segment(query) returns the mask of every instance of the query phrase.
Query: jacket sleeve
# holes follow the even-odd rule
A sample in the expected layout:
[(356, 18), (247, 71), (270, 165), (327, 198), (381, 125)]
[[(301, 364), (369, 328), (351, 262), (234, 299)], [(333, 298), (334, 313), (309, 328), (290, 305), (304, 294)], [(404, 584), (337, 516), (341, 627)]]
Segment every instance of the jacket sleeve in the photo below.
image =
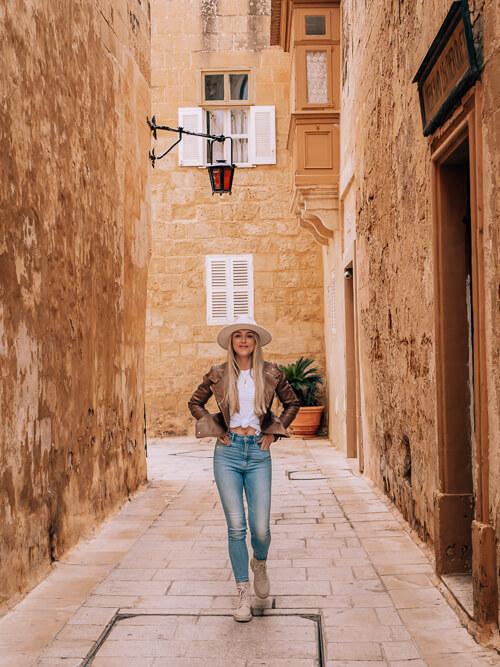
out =
[(283, 410), (279, 418), (285, 428), (288, 428), (298, 412), (300, 405), (298, 398), (286, 379), (285, 374), (280, 369), (280, 375), (276, 389), (277, 396), (283, 405)]
[(188, 403), (188, 408), (195, 419), (200, 420), (203, 416), (211, 414), (204, 407), (212, 394), (211, 383), (209, 376), (212, 370), (211, 368), (208, 373), (204, 375), (202, 382), (197, 388), (191, 397)]

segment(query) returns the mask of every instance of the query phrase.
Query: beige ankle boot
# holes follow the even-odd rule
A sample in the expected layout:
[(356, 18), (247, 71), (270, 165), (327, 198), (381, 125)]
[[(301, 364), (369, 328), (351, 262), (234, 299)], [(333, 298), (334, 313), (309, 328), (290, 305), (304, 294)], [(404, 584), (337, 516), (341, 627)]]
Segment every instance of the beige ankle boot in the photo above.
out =
[(237, 582), (238, 604), (234, 612), (234, 620), (240, 622), (246, 622), (252, 619), (250, 592), (249, 582)]
[(254, 589), (255, 593), (259, 598), (264, 599), (268, 597), (270, 590), (270, 580), (267, 571), (267, 564), (265, 560), (260, 561), (252, 557), (250, 562), (250, 566), (254, 574)]

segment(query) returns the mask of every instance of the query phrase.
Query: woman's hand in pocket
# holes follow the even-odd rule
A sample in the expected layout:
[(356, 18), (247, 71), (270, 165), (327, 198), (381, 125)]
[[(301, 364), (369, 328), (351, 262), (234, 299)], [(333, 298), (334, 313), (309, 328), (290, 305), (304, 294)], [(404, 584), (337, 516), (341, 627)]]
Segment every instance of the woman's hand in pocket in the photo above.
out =
[(226, 433), (224, 435), (219, 437), (218, 440), (223, 444), (229, 446), (230, 442), (229, 441), (229, 435), (230, 434)]
[(261, 445), (261, 449), (264, 450), (269, 450), (272, 443), (274, 442), (275, 438), (273, 434), (264, 434), (258, 441)]

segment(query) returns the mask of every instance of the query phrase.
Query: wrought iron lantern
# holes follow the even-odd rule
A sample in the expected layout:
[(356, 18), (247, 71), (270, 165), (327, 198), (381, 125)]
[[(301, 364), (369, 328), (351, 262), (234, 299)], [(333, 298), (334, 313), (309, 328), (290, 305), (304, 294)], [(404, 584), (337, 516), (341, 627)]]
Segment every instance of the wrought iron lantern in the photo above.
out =
[[(207, 167), (210, 179), (212, 190), (212, 194), (217, 193), (221, 195), (225, 193), (231, 194), (235, 166), (233, 162), (233, 148), (232, 137), (227, 137), (223, 135), (214, 135), (186, 130), (182, 127), (172, 128), (156, 124), (155, 115), (150, 121), (147, 117), (147, 122), (156, 141), (157, 137), (157, 131), (160, 130), (174, 132), (178, 133), (178, 139), (165, 151), (160, 156), (155, 154), (154, 147), (148, 154), (154, 169), (156, 161), (161, 159), (171, 151), (182, 139), (183, 134), (205, 138), (209, 141), (208, 148), (209, 163)], [(213, 161), (213, 146), (214, 142), (224, 143), (227, 138), (231, 143), (231, 159), (229, 164), (224, 158), (223, 160), (217, 159), (215, 163)]]
[(233, 162), (233, 148), (232, 137), (227, 137), (231, 143), (231, 159), (229, 164), (225, 159), (217, 159), (215, 163), (213, 161), (213, 144), (215, 140), (209, 141), (209, 160), (210, 164), (207, 165), (212, 190), (212, 194), (218, 193), (221, 195), (224, 193), (231, 193), (233, 179), (235, 166)]

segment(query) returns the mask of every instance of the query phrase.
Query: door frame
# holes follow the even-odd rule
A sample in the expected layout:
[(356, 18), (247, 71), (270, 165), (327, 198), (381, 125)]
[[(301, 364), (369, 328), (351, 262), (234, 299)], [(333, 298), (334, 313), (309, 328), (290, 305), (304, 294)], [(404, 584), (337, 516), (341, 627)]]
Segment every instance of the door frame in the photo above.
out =
[[(437, 444), (438, 448), (438, 468), (440, 488), (435, 495), (435, 535), (436, 569), (439, 574), (449, 571), (450, 564), (447, 556), (454, 519), (469, 513), (472, 503), (472, 494), (450, 493), (450, 463), (446, 437), (446, 381), (444, 375), (444, 348), (446, 341), (443, 325), (443, 253), (442, 245), (443, 219), (441, 205), (440, 169), (446, 160), (467, 137), (469, 144), (471, 238), (472, 264), (472, 306), (474, 337), (474, 386), (475, 454), (472, 470), (475, 494), (475, 516), (464, 517), (465, 522), (470, 522), (472, 549), (472, 571), (475, 620), (482, 625), (498, 623), (498, 598), (496, 564), (495, 531), (491, 521), (489, 507), (489, 457), (485, 301), (484, 255), (483, 242), (483, 204), (481, 113), (481, 85), (479, 81), (464, 97), (460, 108), (441, 134), (431, 139), (431, 161), (435, 318)], [(464, 530), (465, 524), (456, 531)]]

